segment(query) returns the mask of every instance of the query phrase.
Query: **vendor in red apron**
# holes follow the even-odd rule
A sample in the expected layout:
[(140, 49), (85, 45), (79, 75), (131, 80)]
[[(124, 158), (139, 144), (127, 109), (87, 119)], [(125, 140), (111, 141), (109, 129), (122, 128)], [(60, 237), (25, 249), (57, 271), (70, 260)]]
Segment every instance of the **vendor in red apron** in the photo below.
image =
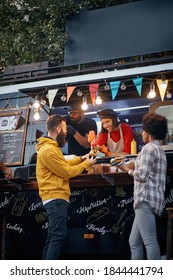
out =
[(105, 109), (100, 111), (99, 110), (98, 114), (100, 118), (102, 127), (97, 139), (97, 149), (101, 152), (105, 154), (107, 156), (119, 156), (125, 154), (130, 154), (131, 150), (131, 142), (134, 138), (132, 129), (130, 125), (124, 122), (120, 122), (117, 117), (118, 113), (111, 109)]

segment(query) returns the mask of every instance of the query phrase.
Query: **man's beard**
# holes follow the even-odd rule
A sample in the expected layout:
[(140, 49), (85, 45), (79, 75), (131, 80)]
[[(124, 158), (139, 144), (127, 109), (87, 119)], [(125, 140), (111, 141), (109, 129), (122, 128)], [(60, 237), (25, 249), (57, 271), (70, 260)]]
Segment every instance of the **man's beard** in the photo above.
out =
[(65, 134), (61, 132), (61, 133), (57, 135), (56, 140), (60, 147), (63, 147), (65, 145), (66, 141), (65, 137), (66, 139), (66, 134)]
[(71, 123), (75, 123), (73, 124), (77, 123), (80, 123), (82, 119), (80, 115), (79, 117), (74, 119), (72, 118), (70, 118)]

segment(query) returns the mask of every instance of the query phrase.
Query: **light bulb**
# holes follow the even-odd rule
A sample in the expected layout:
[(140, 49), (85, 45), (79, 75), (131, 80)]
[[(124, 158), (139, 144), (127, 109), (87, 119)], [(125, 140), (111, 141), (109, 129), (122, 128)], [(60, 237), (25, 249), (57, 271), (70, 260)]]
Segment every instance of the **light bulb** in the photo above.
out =
[(126, 86), (124, 82), (122, 82), (121, 87), (120, 85), (121, 90), (126, 90)]
[(104, 87), (105, 90), (109, 90), (110, 88), (109, 83), (108, 85), (107, 81)]
[(41, 99), (40, 104), (41, 102), (41, 105), (45, 106), (46, 104), (46, 100), (45, 99)]
[(167, 91), (166, 96), (166, 98), (170, 99), (172, 96), (171, 92)]
[(160, 85), (162, 89), (166, 89), (167, 85), (166, 81), (162, 81)]
[(35, 112), (34, 114), (34, 118), (35, 120), (39, 120), (40, 119), (40, 115), (39, 112)]
[(77, 96), (80, 97), (84, 94), (82, 92), (79, 88), (79, 90), (77, 90)]
[(61, 97), (61, 101), (66, 101), (66, 97), (64, 93)]
[(151, 99), (156, 97), (155, 86), (152, 82), (150, 86), (150, 91), (147, 96), (148, 99)]
[(82, 110), (87, 110), (88, 109), (87, 98), (85, 97), (83, 97), (83, 104), (81, 106)]
[(150, 90), (150, 91), (147, 96), (148, 99), (151, 99), (156, 97), (156, 92), (154, 90)]
[(163, 74), (161, 77), (162, 82), (161, 80), (160, 86), (162, 89), (166, 89), (167, 85), (167, 80), (166, 82), (165, 77)]
[(102, 100), (100, 96), (99, 92), (97, 92), (96, 103), (98, 105), (102, 104)]
[(36, 109), (40, 107), (40, 104), (38, 100), (35, 100), (33, 104), (33, 107), (36, 108)]

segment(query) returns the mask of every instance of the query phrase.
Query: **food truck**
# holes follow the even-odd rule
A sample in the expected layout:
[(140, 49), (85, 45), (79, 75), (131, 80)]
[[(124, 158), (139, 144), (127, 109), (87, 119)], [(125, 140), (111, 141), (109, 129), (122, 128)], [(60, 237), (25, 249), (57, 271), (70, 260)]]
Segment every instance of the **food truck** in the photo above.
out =
[[(166, 255), (167, 233), (167, 207), (173, 207), (173, 71), (172, 46), (164, 45), (166, 41), (166, 30), (169, 40), (172, 27), (171, 23), (163, 32), (159, 32), (159, 39), (163, 44), (160, 48), (158, 46), (149, 52), (148, 48), (152, 46), (151, 41), (157, 32), (151, 32), (150, 44), (147, 43), (147, 51), (141, 50), (133, 53), (136, 43), (124, 50), (127, 58), (123, 59), (121, 54), (114, 59), (105, 52), (109, 56), (101, 63), (96, 63), (100, 58), (87, 66), (74, 61), (76, 56), (69, 53), (70, 44), (67, 48), (66, 64), (64, 67), (58, 66), (53, 66), (48, 62), (34, 63), (30, 65), (20, 65), (6, 68), (1, 76), (0, 85), (0, 159), (14, 170), (14, 178), (7, 180), (0, 173), (0, 251), (1, 259), (41, 259), (44, 244), (48, 225), (46, 213), (39, 196), (35, 170), (36, 162), (32, 161), (32, 156), (35, 152), (35, 147), (38, 138), (46, 133), (45, 122), (48, 116), (55, 113), (66, 115), (69, 106), (79, 101), (89, 103), (85, 114), (96, 120), (98, 131), (102, 128), (97, 113), (101, 109), (111, 108), (119, 113), (119, 120), (128, 123), (132, 126), (137, 147), (136, 154), (130, 154), (125, 157), (130, 161), (134, 161), (143, 146), (141, 134), (142, 128), (142, 116), (148, 112), (155, 112), (165, 116), (168, 120), (168, 133), (166, 139), (162, 143), (167, 159), (167, 168), (164, 210), (162, 216), (157, 219), (158, 240), (162, 255)], [(133, 178), (118, 169), (103, 170), (103, 164), (111, 164), (112, 157), (107, 157), (99, 154), (94, 168), (86, 170), (81, 175), (70, 179), (71, 194), (68, 224), (68, 238), (61, 255), (61, 259), (130, 259), (130, 253), (128, 240), (134, 218), (133, 201)], [(109, 40), (103, 40), (103, 34), (101, 34), (101, 43), (105, 42), (103, 49), (111, 46)], [(94, 53), (92, 48), (88, 53), (88, 60)], [(101, 97), (102, 103), (96, 104), (97, 96)], [(73, 60), (73, 65), (68, 65), (68, 57)], [(62, 150), (67, 155), (67, 143)], [(173, 10), (168, 8), (165, 19), (170, 18), (167, 13)], [(163, 92), (160, 87), (161, 83), (166, 85)], [(128, 44), (120, 44), (120, 54), (123, 46)], [(133, 5), (141, 6), (143, 1)], [(117, 41), (112, 45), (114, 51)], [(160, 10), (162, 16), (159, 21), (163, 18), (163, 11)], [(80, 57), (85, 58), (81, 51)], [(116, 16), (120, 15), (119, 8)], [(88, 35), (96, 34), (91, 31)], [(163, 0), (165, 9), (167, 5)], [(80, 14), (76, 18), (80, 20)], [(148, 32), (151, 28), (145, 28)], [(161, 40), (163, 33), (165, 37)]]
[[(0, 191), (0, 206), (2, 222), (1, 225), (1, 254), (2, 258), (13, 259), (40, 259), (45, 239), (47, 227), (46, 213), (39, 197), (37, 183), (35, 175), (35, 163), (29, 163), (31, 156), (35, 151), (35, 145), (37, 141), (38, 135), (45, 133), (45, 120), (49, 114), (57, 113), (64, 114), (64, 107), (69, 106), (69, 104), (62, 105), (58, 107), (55, 100), (55, 107), (50, 109), (47, 97), (45, 108), (40, 111), (40, 120), (34, 120), (34, 108), (29, 108), (30, 102), (35, 96), (31, 90), (30, 96), (16, 99), (1, 99), (1, 106), (0, 115), (1, 159), (14, 169), (14, 177), (11, 181), (7, 181), (1, 176), (0, 182), (1, 186)], [(71, 197), (69, 210), (68, 231), (68, 240), (62, 251), (62, 259), (69, 258), (76, 259), (80, 258), (85, 259), (89, 258), (100, 259), (108, 258), (111, 259), (129, 259), (130, 255), (128, 240), (134, 216), (133, 205), (133, 178), (118, 169), (104, 173), (102, 169), (102, 163), (110, 163), (111, 157), (106, 157), (103, 155), (97, 157), (97, 162), (95, 166), (92, 170), (88, 170), (79, 176), (70, 179)], [(157, 220), (158, 238), (162, 255), (166, 255), (167, 219), (167, 213), (166, 208), (172, 206), (173, 196), (173, 159), (173, 143), (172, 139), (173, 123), (173, 103), (172, 99), (161, 101), (158, 96), (155, 102), (150, 100), (145, 97), (139, 97), (137, 91), (135, 98), (129, 94), (129, 98), (110, 101), (103, 101), (102, 108), (107, 108), (110, 106), (120, 112), (119, 117), (121, 121), (129, 121), (133, 128), (138, 154), (143, 144), (141, 141), (141, 123), (142, 117), (146, 112), (153, 111), (165, 115), (168, 119), (168, 136), (163, 145), (167, 157), (168, 165), (166, 182), (165, 205), (162, 217)], [(99, 109), (90, 104), (90, 108), (87, 112), (96, 120), (99, 132), (100, 125), (96, 110)], [(127, 156), (128, 159), (134, 161), (137, 154)], [(78, 98), (77, 91), (73, 93), (74, 99)], [(16, 107), (16, 102), (20, 103), (19, 107)], [(26, 99), (29, 104), (25, 107)], [(63, 147), (64, 151), (66, 152), (67, 147)], [(15, 124), (18, 128), (14, 129)]]

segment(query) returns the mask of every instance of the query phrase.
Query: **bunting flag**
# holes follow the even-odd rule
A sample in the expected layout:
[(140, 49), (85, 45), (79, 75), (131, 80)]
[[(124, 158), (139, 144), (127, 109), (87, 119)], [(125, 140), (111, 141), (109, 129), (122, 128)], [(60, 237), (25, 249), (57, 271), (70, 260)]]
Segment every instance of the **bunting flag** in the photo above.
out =
[(37, 129), (36, 132), (35, 136), (36, 140), (41, 137), (44, 133), (41, 131)]
[(94, 106), (95, 106), (96, 95), (99, 85), (100, 84), (89, 84), (89, 89), (91, 100)]
[(159, 91), (162, 101), (164, 100), (165, 95), (168, 82), (168, 80), (165, 80), (165, 86), (162, 86), (162, 84), (163, 80), (161, 79), (156, 79), (157, 84)]
[(114, 82), (110, 82), (111, 93), (112, 95), (112, 99), (116, 99), (115, 98), (118, 92), (119, 86), (121, 82), (122, 81), (116, 81)]
[(25, 119), (21, 116), (19, 116), (19, 118), (16, 124), (16, 126), (15, 130), (17, 130), (22, 127), (25, 123)]
[(142, 84), (142, 79), (144, 78), (141, 77), (133, 79), (133, 83), (134, 83), (138, 92), (139, 96), (141, 96)]
[(76, 87), (77, 86), (68, 86), (67, 89), (67, 104), (73, 92)]
[(53, 90), (49, 90), (48, 93), (49, 107), (52, 108), (52, 105), (55, 97), (58, 91), (59, 90), (55, 89)]

